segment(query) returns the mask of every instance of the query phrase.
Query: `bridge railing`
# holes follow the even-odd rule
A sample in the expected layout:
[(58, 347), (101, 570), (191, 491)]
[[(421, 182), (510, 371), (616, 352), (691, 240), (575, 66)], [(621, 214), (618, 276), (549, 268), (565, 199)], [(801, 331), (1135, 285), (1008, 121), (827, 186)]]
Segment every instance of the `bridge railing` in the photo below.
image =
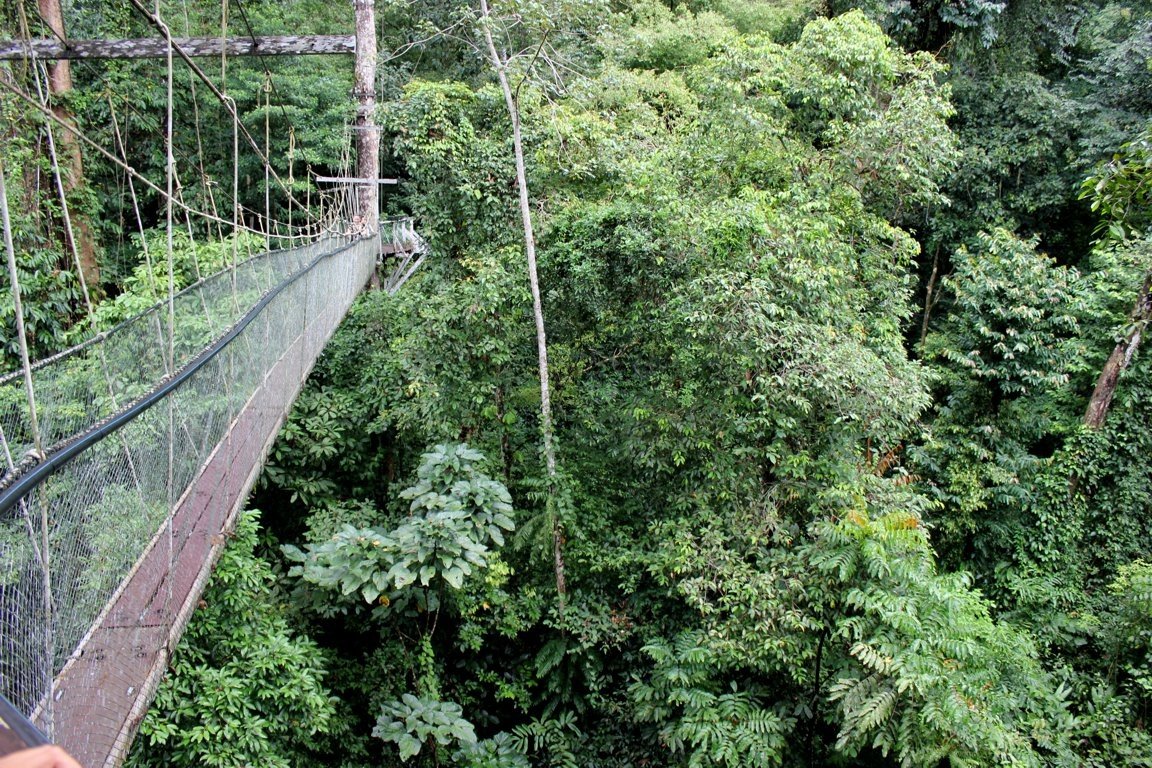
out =
[(192, 286), (174, 299), (170, 323), (167, 302), (85, 345), (33, 370), (44, 456), (33, 455), (31, 425), (22, 376), (0, 379), (0, 447), (12, 460), (0, 483), (0, 692), (91, 765), (116, 763), (147, 699), (186, 620), (224, 534), (258, 472), (260, 462), (311, 366), (375, 266), (379, 240), (329, 237), (301, 247), (265, 254)]
[[(170, 324), (168, 301), (162, 302), (79, 345), (31, 365), (41, 441), (46, 452), (113, 413), (155, 387), (156, 383), (180, 368), (237, 321), (259, 296), (300, 267), (317, 246), (332, 248), (340, 241), (331, 237), (304, 247), (263, 253), (199, 281), (174, 296)], [(0, 438), (16, 465), (35, 463), (32, 423), (21, 370), (0, 376)], [(0, 489), (10, 482), (7, 456), (0, 456)]]

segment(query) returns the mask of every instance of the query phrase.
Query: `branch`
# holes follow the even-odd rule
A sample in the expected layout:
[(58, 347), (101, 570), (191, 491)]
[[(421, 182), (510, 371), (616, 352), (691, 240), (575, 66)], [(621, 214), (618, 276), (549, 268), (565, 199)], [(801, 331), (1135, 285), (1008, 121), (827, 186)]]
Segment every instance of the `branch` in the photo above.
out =
[(531, 71), (544, 46), (547, 41), (549, 31), (545, 31), (536, 50), (523, 75), (514, 90), (513, 95), (513, 99), (518, 105), (520, 91), (523, 85)]
[(414, 48), (425, 45), (441, 37), (460, 41), (477, 50), (476, 46), (469, 40), (450, 34), (455, 29), (464, 25), (468, 18), (464, 17), (444, 29), (436, 29), (425, 38), (409, 42), (390, 52), (379, 60), (380, 63), (385, 63), (402, 56)]

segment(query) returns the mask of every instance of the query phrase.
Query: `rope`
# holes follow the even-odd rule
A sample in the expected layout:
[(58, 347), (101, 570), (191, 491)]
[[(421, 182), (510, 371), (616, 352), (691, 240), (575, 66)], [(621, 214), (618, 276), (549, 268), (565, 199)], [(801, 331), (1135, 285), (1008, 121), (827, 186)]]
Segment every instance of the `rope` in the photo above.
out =
[[(166, 191), (143, 175), (129, 164), (121, 160), (87, 136), (79, 129), (63, 121), (50, 110), (46, 109), (34, 99), (17, 87), (3, 79), (0, 79), (0, 88), (13, 95), (48, 119), (67, 130), (104, 157), (131, 175), (140, 182), (163, 198), (167, 199)], [(190, 207), (179, 200), (173, 203), (178, 207), (187, 209), (192, 213), (204, 219), (229, 224), (230, 222), (208, 213)], [(263, 234), (260, 230), (247, 227), (242, 228), (254, 234)], [(307, 235), (295, 235), (294, 239), (308, 239)]]
[[(234, 100), (225, 100), (220, 97), (224, 94), (215, 88), (214, 84), (208, 79), (206, 74), (196, 66), (180, 46), (173, 41), (176, 53), (180, 55), (189, 65), (191, 73), (203, 80), (229, 111), (233, 120), (238, 120), (238, 111)], [(314, 228), (307, 225), (296, 227), (288, 226), (289, 231), (301, 231), (302, 234), (291, 236), (297, 239), (303, 239), (310, 238), (315, 231), (324, 229), (323, 225), (318, 223)], [(270, 165), (269, 159), (260, 153), (260, 149), (255, 140), (241, 123), (241, 128), (244, 132), (249, 143), (265, 165)], [(93, 63), (87, 60), (76, 60), (81, 66), (86, 67), (95, 80), (103, 77), (103, 72), (95, 67)], [(300, 201), (291, 195), (284, 183), (273, 169), (272, 176), (281, 187), (289, 194), (289, 210), (290, 214), (292, 205), (301, 206)], [(142, 123), (146, 125), (150, 122), (149, 118), (133, 107), (130, 98), (126, 98), (122, 100), (126, 107), (140, 118)], [(210, 215), (200, 211), (194, 211), (198, 215), (215, 224), (219, 227), (226, 223), (216, 215)], [(142, 4), (134, 0), (133, 5), (145, 15), (154, 26), (156, 25), (154, 18), (149, 14)], [(90, 145), (96, 145), (91, 140), (79, 134), (72, 126), (63, 125), (69, 130)], [(281, 103), (280, 109), (285, 121), (293, 128), (291, 120)], [(23, 25), (22, 36), (26, 41), (29, 37), (26, 19)], [(110, 156), (99, 147), (93, 147), (115, 163), (116, 159)], [(271, 74), (263, 57), (260, 57), (264, 70), (270, 76)], [(221, 0), (225, 7), (223, 20), (226, 24), (227, 0)], [(54, 30), (50, 30), (60, 42), (67, 43), (65, 39), (56, 34)], [(249, 228), (248, 230), (254, 234), (261, 234), (266, 228), (259, 230)], [(177, 152), (191, 163), (192, 158), (181, 151)], [(304, 209), (307, 217), (312, 217), (311, 209), (305, 206)], [(280, 95), (273, 81), (272, 86), (273, 93)], [(35, 51), (29, 46), (26, 50), (34, 55)], [(160, 189), (154, 189), (159, 194), (164, 194)], [(185, 3), (185, 17), (187, 18), (187, 9)], [(10, 89), (17, 96), (22, 95)], [(226, 55), (226, 50), (222, 52), (222, 57)], [(213, 214), (217, 213), (213, 204)], [(23, 7), (19, 8), (23, 16)], [(185, 18), (185, 27), (189, 23)], [(226, 35), (226, 27), (222, 30)], [(251, 35), (250, 24), (248, 29)], [(318, 214), (315, 219), (321, 218)], [(309, 163), (309, 170), (312, 170)], [(28, 52), (24, 56), (27, 58)], [(207, 181), (205, 186), (209, 186)]]
[[(194, 228), (192, 224), (191, 217), (185, 209), (184, 214), (184, 219), (187, 225), (187, 231), (189, 238), (189, 250), (194, 278), (197, 282), (201, 280), (201, 272), (199, 262), (199, 256), (194, 233)], [(179, 172), (173, 163), (174, 191), (174, 198), (180, 201), (184, 201), (184, 185), (180, 178)]]
[[(270, 185), (269, 176), (271, 169), (271, 165), (269, 161), (265, 166), (265, 183), (264, 187), (265, 195), (265, 204), (264, 221), (266, 229), (266, 248), (271, 249), (271, 241), (270, 237), (271, 227), (270, 204)], [(265, 152), (270, 156), (270, 105), (271, 83), (270, 76), (266, 76), (263, 90), (265, 97), (264, 124), (265, 130)], [(289, 191), (289, 200), (291, 194)]]
[[(166, 59), (167, 89), (165, 143), (166, 147), (166, 179), (167, 183), (166, 218), (168, 285), (168, 341), (166, 366), (168, 375), (172, 376), (175, 371), (175, 311), (173, 190), (175, 179), (175, 160), (173, 152), (173, 124), (174, 120), (173, 97), (174, 93), (173, 42), (167, 27), (160, 18), (160, 0), (156, 0), (156, 17), (168, 42)], [(174, 398), (167, 398), (167, 476), (166, 481), (168, 510), (172, 509), (175, 502), (174, 478), (175, 474), (175, 425)], [(170, 607), (172, 600), (172, 579), (174, 555), (174, 541), (172, 526), (172, 515), (168, 513), (165, 517), (165, 527), (169, 577), (165, 579), (166, 591), (165, 608)]]
[[(231, 252), (232, 269), (231, 273), (233, 308), (239, 312), (239, 299), (237, 295), (237, 276), (236, 267), (239, 245), (238, 241), (240, 209), (239, 198), (239, 130), (238, 121), (233, 120), (232, 128), (233, 146), (232, 156), (233, 160), (232, 177), (233, 211), (233, 234)], [(236, 390), (235, 351), (230, 344), (228, 350), (228, 368), (229, 374), (226, 386), (226, 393), (228, 400), (228, 418), (230, 424), (234, 421), (237, 413), (235, 392)], [(228, 0), (222, 0), (223, 12), (226, 18)], [(227, 437), (231, 449), (232, 431), (228, 430)], [(232, 106), (235, 113), (235, 104), (233, 100)]]
[(3, 165), (3, 159), (0, 155), (0, 214), (2, 218), (5, 248), (7, 257), (9, 275), (15, 313), (19, 351), (24, 374), (26, 395), (28, 403), (31, 429), (37, 453), (42, 453), (42, 449), (35, 394), (32, 380), (26, 330), (23, 314), (22, 298), (13, 241), (6, 187), (6, 172)]
[[(93, 335), (99, 334), (99, 327), (73, 227), (59, 163), (51, 124), (45, 124), (52, 168), (61, 206), (66, 235), (84, 299), (88, 321), (92, 329)], [(99, 349), (100, 355), (100, 367), (113, 407), (117, 407), (115, 388), (102, 345)], [(48, 107), (47, 89), (42, 87), (39, 67), (33, 53), (33, 66), (36, 77), (37, 90), (43, 104)], [(124, 447), (132, 473), (136, 476), (136, 470), (125, 440)], [(139, 482), (136, 487), (139, 493)], [(46, 71), (43, 78), (47, 79)]]
[[(131, 97), (118, 97), (121, 101), (121, 106), (137, 118), (141, 126), (146, 129), (161, 132), (163, 128), (158, 121), (136, 109), (133, 105)], [(182, 149), (178, 145), (173, 147), (179, 159), (186, 161), (190, 165), (198, 165), (201, 169), (203, 165), (199, 158), (203, 155), (202, 148), (195, 157)], [(219, 217), (214, 198), (210, 198), (211, 214), (204, 214), (210, 223), (222, 227), (224, 222), (215, 220), (211, 217)], [(206, 172), (201, 171), (201, 176), (210, 193), (211, 179)], [(200, 145), (199, 136), (198, 110), (193, 109), (196, 114), (196, 126), (198, 134), (198, 145)], [(194, 108), (198, 106), (198, 94), (193, 91), (194, 101)], [(124, 163), (128, 162), (127, 154), (122, 153)], [(106, 90), (110, 100), (112, 95), (110, 90)], [(79, 60), (82, 64), (87, 64), (87, 60)]]
[[(153, 26), (157, 27), (168, 42), (173, 51), (179, 55), (186, 63), (189, 68), (204, 82), (209, 89), (227, 108), (228, 103), (223, 94), (194, 61), (173, 39), (167, 28), (159, 20), (158, 15), (154, 15), (147, 10), (139, 0), (129, 0), (133, 7), (137, 9)], [(240, 126), (250, 144), (271, 175), (285, 192), (289, 199), (294, 199), (290, 191), (285, 186), (284, 182), (275, 171), (271, 169), (271, 164), (267, 156), (261, 152), (259, 145), (243, 125)], [(238, 115), (232, 110), (233, 116), (239, 121)]]
[(0, 483), (0, 515), (13, 507), (23, 497), (69, 460), (133, 420), (174, 391), (227, 347), (260, 316), (261, 312), (280, 294), (324, 262), (363, 244), (365, 240), (355, 240), (338, 246), (333, 250), (319, 254), (264, 292), (259, 300), (221, 336), (194, 356), (173, 375), (165, 377), (159, 385), (114, 413), (93, 424), (83, 432), (68, 437), (47, 448), (45, 460), (32, 464), (23, 462), (17, 466), (16, 476), (5, 476)]
[[(67, 238), (81, 287), (89, 323), (95, 336), (99, 334), (99, 327), (75, 237), (56, 150), (51, 124), (47, 124), (46, 129), (53, 172), (60, 199)], [(115, 387), (102, 344), (98, 349), (100, 360), (100, 367), (109, 396), (114, 408), (118, 407)], [(136, 480), (137, 493), (142, 493), (134, 461), (126, 440), (121, 436), (123, 447), (131, 473)], [(41, 88), (40, 72), (33, 54), (33, 64), (36, 76), (37, 89), (43, 103), (47, 107), (46, 89)]]
[[(149, 287), (156, 293), (155, 278), (148, 243), (132, 174), (128, 172), (126, 176), (141, 239), (141, 244), (149, 278)], [(127, 164), (127, 154), (110, 91), (108, 91), (107, 96), (115, 139), (126, 166)]]
[[(189, 72), (189, 87), (192, 98), (193, 124), (196, 143), (196, 164), (205, 197), (202, 202), (207, 204), (215, 216), (219, 214), (216, 210), (215, 201), (211, 191), (211, 180), (204, 166), (204, 152), (200, 122), (199, 100), (194, 79)], [(192, 235), (191, 220), (188, 216), (189, 234)], [(199, 277), (199, 269), (197, 264), (197, 277)], [(207, 231), (211, 232), (210, 226)], [(217, 227), (221, 226), (217, 222)]]
[[(61, 206), (61, 211), (67, 242), (75, 265), (90, 323), (95, 327), (95, 315), (90, 292), (81, 262), (59, 164), (54, 135), (50, 124), (45, 124), (51, 167)], [(38, 95), (42, 104), (48, 110), (48, 102), (45, 89), (42, 85), (39, 63), (33, 54), (32, 61)], [(44, 79), (48, 78), (45, 72)]]
[[(190, 165), (196, 165), (201, 169), (199, 174), (208, 190), (211, 214), (201, 213), (193, 209), (193, 212), (206, 217), (210, 224), (215, 224), (221, 232), (226, 221), (221, 218), (216, 207), (215, 199), (211, 195), (211, 178), (203, 168), (203, 149), (199, 150), (196, 156), (185, 152), (178, 145), (173, 147), (179, 159), (186, 161)], [(122, 106), (139, 119), (141, 125), (145, 128), (159, 132), (163, 129), (159, 122), (155, 120), (149, 115), (145, 115), (133, 106), (131, 98), (122, 98)], [(193, 101), (198, 147), (202, 144), (199, 134), (198, 99), (198, 93), (193, 89)], [(89, 63), (85, 60), (80, 60), (81, 63)], [(122, 159), (127, 162), (126, 154)]]
[[(36, 453), (39, 459), (44, 456), (28, 349), (26, 329), (24, 324), (21, 291), (13, 241), (6, 186), (6, 172), (0, 155), (0, 216), (2, 220), (6, 255), (14, 306), (20, 356), (24, 374), (25, 391), (29, 410), (29, 421)], [(46, 673), (51, 677), (55, 647), (53, 626), (54, 620), (54, 605), (50, 565), (49, 524), (47, 508), (42, 499), (40, 521), (40, 541), (37, 545), (25, 499), (21, 498), (22, 508), (28, 529), (29, 539), (40, 563), (42, 579), (45, 641), (47, 658)], [(53, 699), (49, 683), (45, 711), (45, 729), (49, 739), (54, 735)], [(5, 439), (5, 451), (11, 472), (15, 471)]]
[[(242, 0), (236, 0), (237, 6), (244, 24), (253, 43), (253, 49), (271, 85), (273, 93), (277, 96), (279, 109), (282, 116), (289, 128), (290, 132), (294, 130), (294, 125), (284, 107), (283, 100), (275, 84), (271, 71), (265, 58), (259, 51), (257, 40)], [(311, 165), (307, 157), (302, 150), (301, 154), (309, 171), (311, 170)], [(227, 0), (222, 0), (223, 4), (227, 4)]]
[[(288, 167), (288, 184), (291, 189), (294, 185), (294, 160), (296, 139), (294, 126), (289, 125)], [(292, 206), (289, 204), (288, 213), (288, 227), (290, 232), (292, 227)], [(306, 209), (305, 213), (307, 217), (309, 212)]]
[[(87, 313), (87, 317), (94, 336), (99, 336), (99, 327), (75, 236), (59, 164), (59, 159), (50, 122), (45, 126), (49, 147), (51, 164), (60, 201), (66, 236), (81, 287)], [(114, 408), (118, 407), (115, 388), (103, 347), (99, 346), (100, 367), (109, 396)], [(33, 66), (38, 93), (44, 106), (48, 108), (47, 89), (41, 86), (41, 73), (33, 53)], [(136, 468), (126, 441), (121, 437), (122, 442), (132, 476), (137, 476)], [(137, 477), (136, 491), (140, 494), (140, 485)], [(45, 71), (44, 80), (48, 79)]]
[[(44, 730), (50, 741), (54, 735), (54, 698), (51, 694), (51, 682), (53, 662), (55, 655), (55, 617), (51, 570), (51, 557), (47, 507), (41, 498), (40, 515), (40, 541), (36, 536), (26, 498), (21, 498), (21, 509), (31, 546), (41, 570), (42, 606), (44, 613), (43, 625), (45, 636), (44, 648), (46, 659), (44, 671), (47, 681), (44, 687), (48, 694), (44, 700)], [(0, 209), (2, 217), (5, 243), (18, 335), (18, 340), (35, 454), (27, 458), (42, 459), (44, 454), (24, 321), (20, 284), (16, 263), (6, 188), (6, 173), (0, 156)], [(5, 452), (12, 476), (15, 471), (5, 439)], [(27, 20), (21, 5), (20, 13), (23, 29), (27, 38)], [(39, 89), (39, 72), (35, 71), (38, 87)]]
[(233, 228), (232, 255), (233, 270), (235, 267), (238, 250), (237, 236), (240, 230), (239, 177), (239, 130), (236, 121), (233, 121), (233, 172), (232, 177), (233, 199), (233, 211), (232, 224)]
[[(74, 346), (50, 356), (31, 362), (31, 371), (36, 372), (62, 360), (76, 355), (92, 346), (109, 338), (123, 331), (146, 316), (158, 313), (165, 308), (167, 300), (165, 299), (140, 313), (117, 324), (107, 331), (103, 331)], [(205, 284), (231, 272), (231, 268), (225, 268), (199, 282), (188, 286), (177, 293), (177, 298), (200, 288)], [(250, 261), (275, 255), (283, 251), (265, 252), (252, 256), (249, 248), (249, 257), (237, 263), (236, 267), (243, 267)], [(23, 375), (23, 368), (0, 376), (0, 387)]]

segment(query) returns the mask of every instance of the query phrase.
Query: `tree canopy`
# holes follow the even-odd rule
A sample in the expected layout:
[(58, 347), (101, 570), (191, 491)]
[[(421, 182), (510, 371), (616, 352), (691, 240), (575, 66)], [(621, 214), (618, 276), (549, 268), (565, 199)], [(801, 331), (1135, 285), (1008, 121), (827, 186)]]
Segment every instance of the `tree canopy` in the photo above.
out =
[[(366, 290), (325, 352), (272, 451), (254, 502), (263, 515), (245, 517), (133, 748), (132, 765), (530, 766), (1107, 766), (1152, 764), (1152, 438), (1152, 373), (1143, 339), (1152, 316), (1149, 200), (1152, 187), (1152, 7), (1145, 2), (788, 2), (784, 0), (435, 0), (379, 0), (381, 172), (402, 182), (384, 197), (385, 214), (413, 215), (431, 254), (398, 294)], [(228, 84), (246, 121), (272, 124), (274, 161), (299, 172), (335, 168), (349, 144), (348, 64), (313, 58), (271, 62), (277, 93), (264, 104), (265, 71), (253, 61), (229, 62)], [(46, 354), (78, 336), (79, 291), (51, 229), (60, 212), (38, 197), (31, 170), (14, 211), (35, 349)], [(156, 282), (113, 166), (86, 157), (88, 184), (76, 202), (95, 224), (102, 261), (102, 322), (112, 323), (148, 299)], [(116, 110), (140, 168), (156, 172), (164, 158), (147, 125), (164, 94), (142, 62), (76, 68), (71, 107), (84, 126), (110, 128)], [(350, 30), (351, 10), (315, 0), (246, 0), (252, 26), (261, 32)], [(214, 179), (231, 178), (231, 126), (216, 115), (176, 136), (206, 169), (184, 192), (207, 199)], [(139, 23), (114, 2), (65, 6), (74, 35), (106, 36)], [(6, 166), (44, 167), (35, 131), (15, 132), (1, 150)], [(163, 2), (195, 34), (219, 34), (219, 7)], [(251, 165), (242, 195), (262, 207), (262, 171)], [(39, 125), (12, 102), (0, 100), (7, 125)], [(190, 242), (185, 280), (215, 256)], [(145, 198), (145, 227), (158, 223), (158, 201)], [(177, 96), (183, 112), (199, 104), (191, 85)], [(133, 90), (123, 107), (105, 84)]]

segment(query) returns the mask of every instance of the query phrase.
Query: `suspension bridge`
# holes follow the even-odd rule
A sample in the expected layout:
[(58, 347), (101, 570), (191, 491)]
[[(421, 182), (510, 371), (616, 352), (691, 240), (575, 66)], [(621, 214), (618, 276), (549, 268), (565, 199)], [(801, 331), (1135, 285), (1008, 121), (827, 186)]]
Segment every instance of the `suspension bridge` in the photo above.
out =
[[(29, 361), (2, 159), (0, 163), (0, 199), (9, 277), (23, 363), (20, 369), (0, 377), (0, 693), (54, 742), (66, 748), (85, 766), (117, 766), (122, 760), (280, 427), (320, 353), (358, 294), (386, 262), (391, 268), (382, 287), (394, 293), (419, 268), (426, 250), (408, 218), (378, 221), (375, 135), (371, 122), (373, 66), (362, 71), (361, 55), (375, 56), (375, 42), (357, 35), (358, 131), (348, 131), (361, 156), (355, 174), (311, 179), (338, 185), (319, 214), (296, 200), (273, 170), (267, 143), (262, 149), (244, 127), (233, 100), (208, 79), (157, 15), (131, 2), (163, 36), (147, 42), (153, 55), (167, 57), (168, 96), (166, 179), (151, 179), (133, 167), (120, 139), (110, 151), (53, 111), (43, 86), (50, 73), (38, 56), (98, 55), (101, 46), (25, 40), (5, 46), (24, 58), (38, 93), (21, 89), (12, 78), (0, 77), (0, 87), (43, 121), (75, 267), (90, 316), (93, 310), (69, 216), (56, 148), (60, 134), (69, 132), (122, 170), (139, 216), (136, 186), (146, 186), (164, 201), (168, 294), (145, 312), (104, 331), (94, 325), (89, 340), (40, 362)], [(180, 194), (172, 138), (173, 59), (178, 55), (208, 85), (233, 122), (233, 165), (244, 137), (264, 164), (266, 189), (278, 182), (289, 204), (310, 219), (296, 229), (272, 220), (267, 195), (264, 216), (246, 217), (240, 204), (239, 171), (234, 171), (231, 217), (195, 207)], [(182, 215), (191, 238), (193, 217), (202, 217), (221, 240), (251, 232), (267, 245), (257, 253), (234, 251), (229, 266), (176, 292), (173, 280), (173, 233)], [(243, 48), (235, 41), (202, 39), (196, 44), (213, 55)], [(358, 23), (372, 3), (357, 2)], [(149, 254), (142, 220), (139, 234)], [(286, 53), (300, 53), (296, 39)]]

